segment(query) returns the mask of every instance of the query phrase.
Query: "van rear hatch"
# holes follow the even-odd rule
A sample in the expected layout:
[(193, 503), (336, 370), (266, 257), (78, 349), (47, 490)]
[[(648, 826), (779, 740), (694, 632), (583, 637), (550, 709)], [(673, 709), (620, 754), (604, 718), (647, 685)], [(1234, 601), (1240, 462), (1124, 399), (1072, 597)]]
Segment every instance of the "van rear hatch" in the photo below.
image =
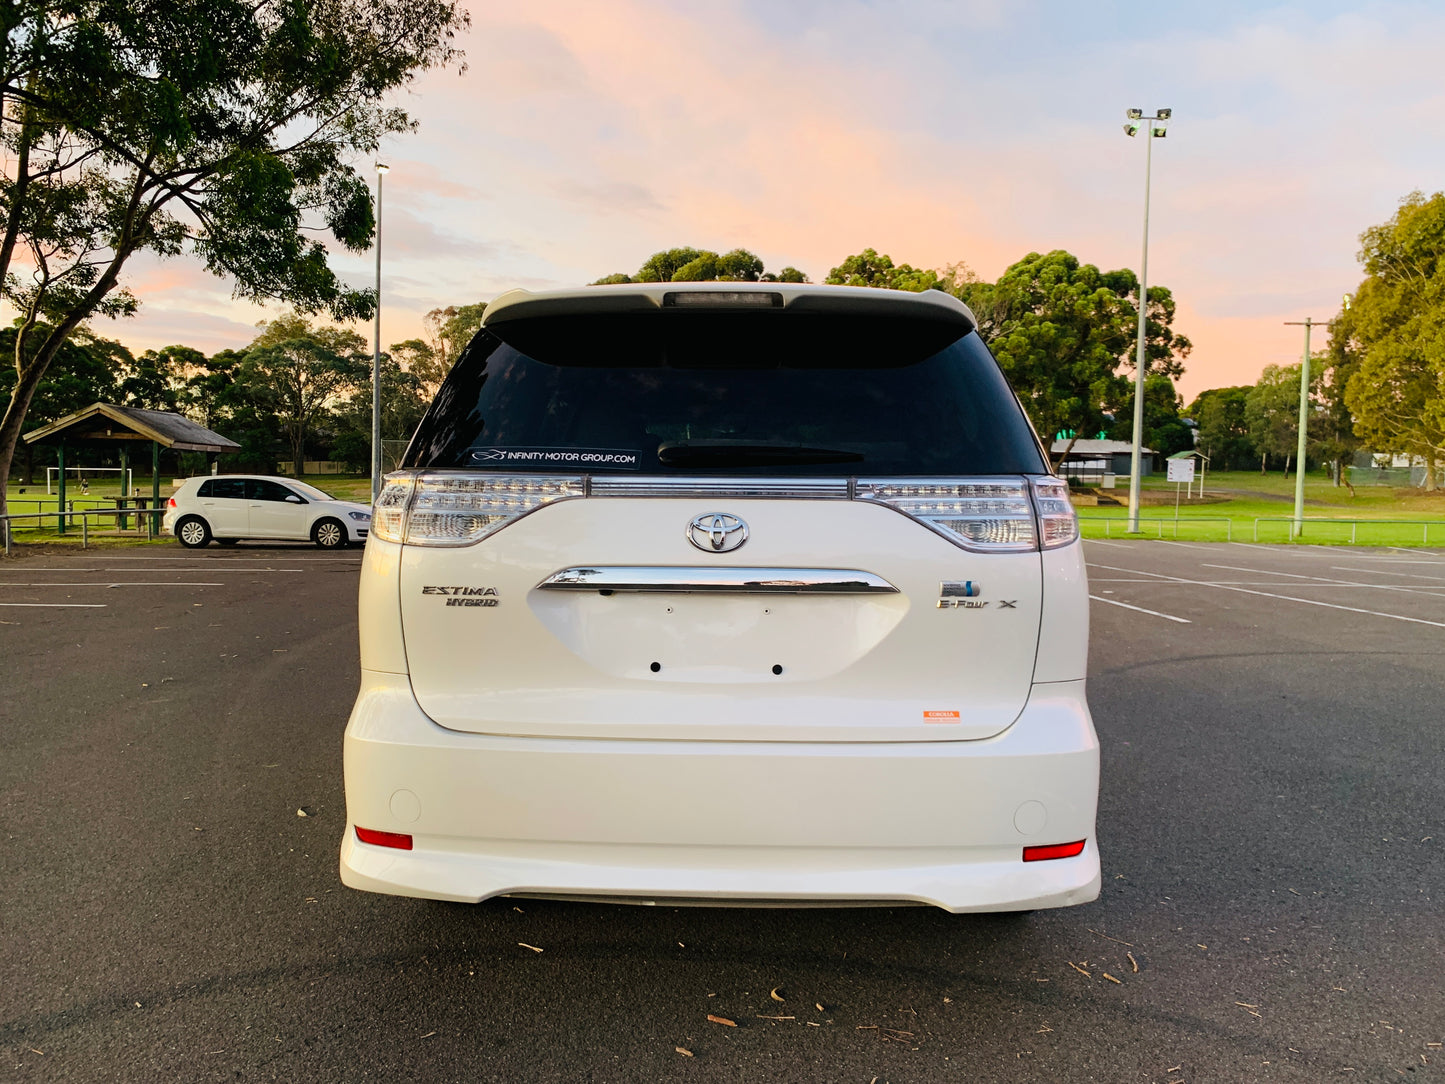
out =
[(997, 735), (1019, 715), (1029, 694), (1042, 608), (1040, 542), (1058, 541), (1071, 512), (1013, 395), (961, 308), (916, 302), (891, 312), (791, 311), (792, 305), (664, 303), (642, 312), (551, 312), (488, 323), (458, 361), (378, 506), (374, 531), (405, 540), (399, 584), (408, 667), (419, 704), (440, 726), (477, 733), (568, 737), (807, 741), (962, 740)]

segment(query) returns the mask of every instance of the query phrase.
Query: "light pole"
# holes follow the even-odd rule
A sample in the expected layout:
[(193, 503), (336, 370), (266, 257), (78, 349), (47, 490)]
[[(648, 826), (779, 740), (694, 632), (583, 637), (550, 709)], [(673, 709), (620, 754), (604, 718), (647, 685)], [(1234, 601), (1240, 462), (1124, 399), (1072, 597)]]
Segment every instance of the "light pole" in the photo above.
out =
[(381, 259), (383, 178), (389, 169), (388, 165), (377, 161), (376, 230), (376, 302), (374, 332), (374, 347), (372, 377), (372, 427), (371, 488), (373, 505), (378, 498), (381, 488), (383, 468), (381, 433), (381, 389), (380, 366), (381, 310)]
[(1172, 109), (1160, 108), (1153, 117), (1144, 117), (1142, 109), (1132, 108), (1127, 111), (1128, 121), (1124, 126), (1125, 134), (1132, 138), (1140, 131), (1141, 123), (1147, 124), (1146, 149), (1146, 168), (1142, 255), (1139, 282), (1138, 327), (1134, 410), (1127, 532), (1139, 533), (1142, 433), (1144, 413), (1144, 396), (1146, 368), (1147, 269), (1150, 184), (1152, 160), (1152, 138), (1163, 138), (1167, 133), (1167, 123), (1172, 115)]
[[(1305, 330), (1301, 369), (1301, 384), (1298, 423), (1298, 438), (1296, 460), (1296, 480), (1292, 535), (1296, 538), (1302, 536), (1304, 492), (1304, 468), (1306, 453), (1309, 399), (1310, 363), (1310, 329), (1322, 322), (1306, 317), (1305, 321), (1285, 322), (1286, 326), (1303, 326)], [(1349, 309), (1350, 295), (1345, 294), (1344, 308)]]

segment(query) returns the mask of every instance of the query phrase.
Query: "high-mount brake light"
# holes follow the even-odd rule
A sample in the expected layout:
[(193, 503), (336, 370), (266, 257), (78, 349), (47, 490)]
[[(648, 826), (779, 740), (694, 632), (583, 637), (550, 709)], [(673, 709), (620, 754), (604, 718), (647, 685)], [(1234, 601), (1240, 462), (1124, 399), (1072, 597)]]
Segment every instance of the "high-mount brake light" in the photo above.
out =
[(1040, 548), (1045, 549), (1059, 548), (1074, 542), (1079, 536), (1079, 526), (1077, 516), (1070, 501), (1068, 484), (1061, 479), (1050, 477), (1032, 479), (1034, 505), (1037, 509), (1040, 532)]
[(750, 291), (708, 291), (669, 292), (664, 295), (663, 307), (759, 308), (784, 308), (783, 296), (779, 293)]
[(1087, 840), (1080, 840), (1071, 843), (1050, 845), (1029, 846), (1023, 847), (1022, 858), (1025, 862), (1057, 859), (1077, 856), (1082, 853), (1086, 844)]
[(881, 503), (919, 521), (964, 549), (988, 552), (1023, 552), (1037, 549), (1034, 513), (1024, 478), (981, 479), (908, 479), (858, 480), (855, 491), (857, 499)]
[(406, 514), (404, 539), (407, 545), (436, 546), (461, 546), (473, 544), (535, 510), (548, 504), (586, 496), (586, 480), (580, 476), (541, 476), (506, 474), (468, 474), (436, 473), (417, 476)]

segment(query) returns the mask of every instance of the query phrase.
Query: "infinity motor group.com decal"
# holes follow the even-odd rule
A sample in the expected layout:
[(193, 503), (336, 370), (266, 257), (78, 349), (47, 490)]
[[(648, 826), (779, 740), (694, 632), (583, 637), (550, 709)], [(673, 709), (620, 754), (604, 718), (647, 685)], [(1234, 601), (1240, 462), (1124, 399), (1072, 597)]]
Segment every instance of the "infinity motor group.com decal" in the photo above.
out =
[(470, 456), (473, 462), (489, 465), (515, 464), (524, 465), (551, 465), (567, 467), (601, 467), (617, 469), (638, 469), (640, 465), (640, 453), (636, 451), (608, 449), (492, 447), (472, 449)]

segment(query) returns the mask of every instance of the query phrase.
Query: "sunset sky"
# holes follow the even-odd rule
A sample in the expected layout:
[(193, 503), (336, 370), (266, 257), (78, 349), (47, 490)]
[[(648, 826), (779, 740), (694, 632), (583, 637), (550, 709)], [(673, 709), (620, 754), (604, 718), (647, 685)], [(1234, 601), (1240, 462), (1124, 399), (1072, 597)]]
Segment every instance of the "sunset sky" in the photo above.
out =
[[(1291, 7), (1221, 1), (1205, 5), (974, 0), (672, 0), (530, 0), (525, 4), (472, 4), (467, 73), (430, 72), (404, 98), (421, 131), (385, 146), (383, 344), (418, 335), (427, 309), (488, 299), (504, 289), (578, 285), (614, 271), (632, 272), (655, 250), (676, 245), (757, 251), (771, 271), (792, 263), (818, 282), (845, 256), (870, 246), (919, 267), (963, 262), (990, 280), (1028, 252), (1064, 248), (1104, 269), (1139, 267), (1145, 144), (1122, 133), (1126, 107), (1174, 109), (1167, 139), (1155, 141), (1149, 281), (1171, 287), (1180, 305), (1175, 326), (1196, 343), (1179, 388), (1187, 398), (1208, 387), (1253, 382), (1263, 365), (1298, 361), (1301, 332), (1283, 321), (1330, 317), (1360, 277), (1355, 259), (1359, 232), (1387, 218), (1408, 191), (1445, 188), (1445, 4), (1311, 2)], [(208, 351), (245, 346), (268, 311), (231, 300), (229, 284), (182, 259), (134, 264), (128, 282), (144, 303), (138, 318), (95, 328), (139, 350), (179, 342)], [(348, 280), (371, 283), (370, 257), (337, 260)]]

